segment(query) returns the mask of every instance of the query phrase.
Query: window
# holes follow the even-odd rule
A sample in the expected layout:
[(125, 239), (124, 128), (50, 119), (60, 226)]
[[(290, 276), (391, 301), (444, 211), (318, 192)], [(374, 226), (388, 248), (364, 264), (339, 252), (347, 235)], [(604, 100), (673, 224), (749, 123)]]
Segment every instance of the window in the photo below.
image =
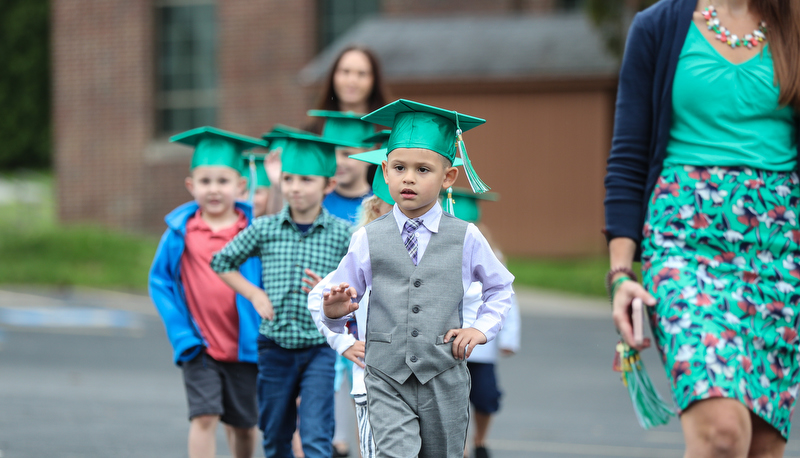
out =
[(580, 9), (584, 7), (584, 0), (557, 0), (557, 9), (564, 11), (571, 11)]
[(380, 9), (380, 0), (318, 0), (319, 28), (318, 45), (320, 50), (324, 48), (346, 32), (351, 27), (366, 17), (379, 13)]
[(159, 135), (170, 135), (199, 126), (216, 124), (217, 115), (218, 61), (216, 6), (212, 0), (158, 0), (157, 4), (156, 19), (157, 41), (156, 84), (157, 130)]

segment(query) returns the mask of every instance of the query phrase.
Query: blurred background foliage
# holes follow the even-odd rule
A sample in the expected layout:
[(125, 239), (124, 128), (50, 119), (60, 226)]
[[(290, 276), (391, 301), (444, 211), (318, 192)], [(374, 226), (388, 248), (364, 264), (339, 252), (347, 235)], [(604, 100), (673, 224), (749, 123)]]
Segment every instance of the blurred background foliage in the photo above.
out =
[(586, 0), (585, 8), (588, 15), (593, 24), (600, 30), (604, 38), (607, 50), (621, 60), (623, 53), (628, 29), (635, 14), (657, 2), (657, 0)]
[(1, 0), (0, 5), (0, 55), (2, 59), (0, 74), (0, 138), (2, 142), (0, 149), (0, 170), (27, 168), (44, 169), (51, 165), (50, 76), (50, 6), (48, 0)]

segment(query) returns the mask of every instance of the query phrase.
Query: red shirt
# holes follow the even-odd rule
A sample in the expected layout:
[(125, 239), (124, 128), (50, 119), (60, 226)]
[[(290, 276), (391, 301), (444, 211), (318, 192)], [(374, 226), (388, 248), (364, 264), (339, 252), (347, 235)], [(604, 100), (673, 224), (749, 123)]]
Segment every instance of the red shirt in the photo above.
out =
[(239, 217), (234, 224), (214, 233), (201, 216), (200, 210), (186, 222), (185, 248), (181, 260), (181, 280), (185, 290), (188, 309), (198, 326), (208, 346), (206, 350), (207, 354), (218, 361), (231, 362), (238, 362), (239, 332), (239, 318), (233, 289), (223, 282), (210, 266), (211, 259), (214, 253), (220, 250), (236, 235), (247, 226), (247, 219), (243, 212), (237, 210)]

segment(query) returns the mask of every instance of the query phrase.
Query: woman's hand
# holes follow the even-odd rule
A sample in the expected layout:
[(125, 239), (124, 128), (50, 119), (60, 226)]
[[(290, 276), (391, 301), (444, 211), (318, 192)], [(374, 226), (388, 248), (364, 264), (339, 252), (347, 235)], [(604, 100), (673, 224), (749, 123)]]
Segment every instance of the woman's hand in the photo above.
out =
[(633, 328), (631, 314), (631, 304), (634, 298), (638, 297), (642, 300), (644, 304), (651, 307), (657, 304), (654, 297), (647, 292), (640, 284), (632, 280), (623, 281), (616, 289), (612, 305), (612, 317), (615, 325), (624, 341), (632, 348), (640, 351), (651, 346), (651, 339), (645, 338), (641, 345), (635, 345), (633, 335)]

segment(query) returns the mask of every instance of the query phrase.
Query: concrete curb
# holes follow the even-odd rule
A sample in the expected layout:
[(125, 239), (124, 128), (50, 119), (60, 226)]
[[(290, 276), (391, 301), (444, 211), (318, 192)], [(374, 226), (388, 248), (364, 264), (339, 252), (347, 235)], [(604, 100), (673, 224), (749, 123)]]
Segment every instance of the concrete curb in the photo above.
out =
[[(30, 286), (2, 285), (0, 289), (0, 307), (63, 306), (67, 304), (123, 310), (151, 316), (159, 316), (148, 295), (82, 287), (58, 288), (46, 286)], [(610, 307), (605, 299), (596, 298), (523, 287), (515, 287), (521, 314), (527, 316), (542, 316), (571, 317), (589, 319), (610, 319)]]

